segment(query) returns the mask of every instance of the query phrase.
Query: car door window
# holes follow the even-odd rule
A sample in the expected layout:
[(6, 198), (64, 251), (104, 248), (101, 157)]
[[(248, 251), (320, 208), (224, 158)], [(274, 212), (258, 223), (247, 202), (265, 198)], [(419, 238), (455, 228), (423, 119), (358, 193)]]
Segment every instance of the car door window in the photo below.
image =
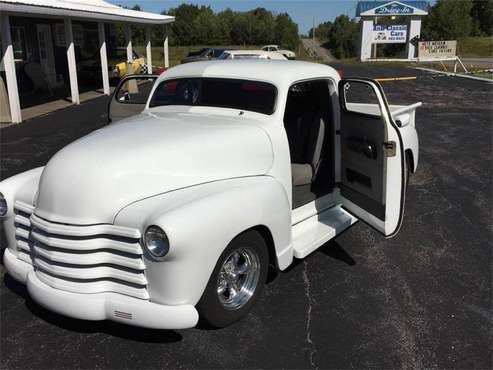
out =
[(157, 76), (153, 75), (132, 75), (122, 79), (116, 88), (110, 100), (108, 110), (108, 121), (111, 123), (140, 113), (144, 109)]
[(347, 110), (350, 111), (365, 114), (370, 114), (377, 117), (381, 117), (381, 111), (376, 94), (372, 87), (366, 83), (353, 81), (344, 85), (344, 97)]

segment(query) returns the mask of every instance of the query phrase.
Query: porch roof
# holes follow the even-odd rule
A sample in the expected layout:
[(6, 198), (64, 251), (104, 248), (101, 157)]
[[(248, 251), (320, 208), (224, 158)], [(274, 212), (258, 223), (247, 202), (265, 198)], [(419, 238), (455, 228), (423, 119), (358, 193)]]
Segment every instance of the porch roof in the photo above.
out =
[(126, 22), (138, 24), (164, 24), (172, 22), (176, 19), (172, 16), (127, 9), (114, 5), (102, 0), (0, 0), (0, 12), (5, 12), (14, 13), (17, 15), (24, 15), (56, 17), (68, 17), (81, 19), (85, 20), (119, 22)]

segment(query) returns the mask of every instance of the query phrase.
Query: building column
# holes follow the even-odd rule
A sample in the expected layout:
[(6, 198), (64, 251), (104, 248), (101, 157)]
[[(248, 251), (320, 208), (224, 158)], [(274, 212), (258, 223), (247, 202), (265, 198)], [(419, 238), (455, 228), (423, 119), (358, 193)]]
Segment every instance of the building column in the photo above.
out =
[(73, 39), (72, 20), (67, 18), (64, 21), (65, 29), (66, 51), (67, 56), (69, 77), (70, 83), (71, 95), (71, 99), (73, 104), (80, 104), (79, 92), (78, 85), (76, 63), (75, 52), (75, 48)]
[(411, 16), (410, 19), (408, 27), (407, 51), (407, 58), (410, 59), (417, 57), (416, 52), (416, 46), (410, 43), (410, 42), (413, 38), (417, 36), (419, 37), (420, 35), (421, 21), (421, 17)]
[(165, 35), (164, 42), (164, 66), (166, 69), (169, 68), (169, 59), (168, 40), (168, 26), (166, 25), (164, 25), (164, 37)]
[(2, 35), (2, 58), (5, 71), (9, 102), (11, 122), (14, 123), (20, 123), (22, 120), (19, 95), (16, 73), (11, 35), (10, 20), (8, 15), (3, 14), (0, 16)]
[(151, 27), (147, 25), (146, 30), (146, 59), (148, 75), (153, 73), (152, 62), (152, 57), (151, 38)]
[(360, 22), (361, 22), (360, 50), (360, 60), (363, 61), (367, 60), (371, 58), (372, 45), (373, 35), (373, 18), (369, 17), (362, 17)]
[(105, 30), (103, 22), (98, 22), (98, 30), (99, 40), (100, 56), (102, 76), (103, 87), (103, 91), (105, 95), (110, 95), (109, 77), (108, 70), (107, 52), (106, 45)]
[(131, 25), (129, 24), (125, 24), (125, 29), (124, 27), (125, 33), (126, 46), (127, 58), (127, 63), (126, 74), (133, 74), (133, 70), (132, 66), (133, 62), (133, 55), (132, 40), (132, 36)]

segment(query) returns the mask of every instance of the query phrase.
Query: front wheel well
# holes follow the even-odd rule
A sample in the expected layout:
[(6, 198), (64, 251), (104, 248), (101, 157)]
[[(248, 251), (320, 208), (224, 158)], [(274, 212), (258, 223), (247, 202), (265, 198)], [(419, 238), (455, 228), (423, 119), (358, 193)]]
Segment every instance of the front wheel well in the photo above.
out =
[(252, 230), (256, 231), (261, 235), (265, 242), (267, 246), (269, 257), (269, 265), (273, 266), (277, 268), (277, 256), (275, 250), (275, 246), (273, 238), (271, 233), (269, 229), (264, 225), (258, 225), (244, 231), (246, 232)]
[(277, 276), (279, 272), (277, 257), (274, 240), (273, 239), (272, 234), (268, 227), (264, 225), (258, 225), (246, 231), (252, 230), (256, 231), (261, 235), (265, 242), (267, 246), (269, 259), (269, 269), (267, 279), (267, 284), (273, 281)]

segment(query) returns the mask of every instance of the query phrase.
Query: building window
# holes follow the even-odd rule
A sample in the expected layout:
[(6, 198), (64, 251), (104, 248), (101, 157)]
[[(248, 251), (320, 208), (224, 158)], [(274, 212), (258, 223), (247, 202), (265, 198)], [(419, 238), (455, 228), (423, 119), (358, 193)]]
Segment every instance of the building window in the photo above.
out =
[(14, 55), (14, 59), (23, 61), (27, 59), (27, 53), (26, 42), (25, 31), (24, 27), (12, 27), (12, 42)]

